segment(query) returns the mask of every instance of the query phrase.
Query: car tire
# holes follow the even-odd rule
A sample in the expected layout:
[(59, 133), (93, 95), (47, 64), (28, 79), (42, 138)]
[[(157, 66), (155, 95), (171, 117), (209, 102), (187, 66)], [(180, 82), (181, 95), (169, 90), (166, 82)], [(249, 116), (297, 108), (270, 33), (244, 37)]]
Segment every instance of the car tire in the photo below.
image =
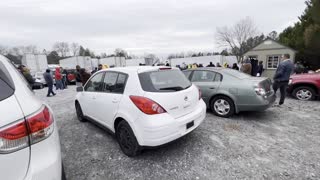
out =
[(218, 96), (213, 98), (210, 104), (210, 107), (213, 113), (217, 116), (227, 118), (233, 115), (234, 115), (235, 111), (234, 103), (233, 100), (225, 96)]
[(316, 95), (316, 93), (314, 89), (310, 87), (306, 86), (300, 86), (302, 87), (298, 87), (294, 89), (292, 93), (293, 97), (295, 97), (297, 99), (305, 101), (312, 100), (314, 100)]
[(120, 147), (124, 154), (130, 157), (133, 157), (141, 153), (141, 148), (137, 141), (137, 140), (130, 126), (127, 122), (123, 120), (118, 125), (116, 129), (116, 137)]
[(66, 176), (64, 166), (62, 163), (62, 171), (61, 178), (62, 180), (66, 180), (67, 179)]
[(81, 107), (79, 103), (77, 101), (75, 105), (77, 117), (80, 122), (86, 122), (86, 120), (83, 114), (82, 108)]

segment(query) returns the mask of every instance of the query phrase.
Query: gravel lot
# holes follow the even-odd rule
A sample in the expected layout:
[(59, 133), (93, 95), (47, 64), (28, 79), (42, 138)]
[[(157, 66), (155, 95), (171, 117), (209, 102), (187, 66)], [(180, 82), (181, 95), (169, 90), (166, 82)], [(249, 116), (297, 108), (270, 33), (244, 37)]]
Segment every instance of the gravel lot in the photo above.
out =
[(320, 101), (303, 102), (288, 98), (283, 107), (273, 107), (264, 112), (242, 113), (230, 119), (219, 118), (208, 112), (204, 123), (196, 130), (184, 137), (168, 145), (157, 149), (145, 150), (139, 157), (129, 158), (122, 153), (114, 137), (91, 123), (81, 123), (77, 120), (74, 107), (75, 86), (70, 86), (67, 90), (57, 92), (57, 96), (49, 98), (45, 97), (47, 89), (37, 90), (36, 95), (51, 105), (54, 111), (59, 128), (64, 165), (68, 179), (80, 180), (87, 179), (197, 179), (320, 179)]

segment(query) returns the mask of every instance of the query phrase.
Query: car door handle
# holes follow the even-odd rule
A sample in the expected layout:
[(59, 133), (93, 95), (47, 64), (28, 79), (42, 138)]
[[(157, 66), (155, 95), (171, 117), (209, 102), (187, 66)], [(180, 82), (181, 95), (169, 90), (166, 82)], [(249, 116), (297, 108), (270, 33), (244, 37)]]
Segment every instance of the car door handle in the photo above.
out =
[(97, 98), (94, 96), (91, 98), (95, 100)]
[(208, 89), (215, 89), (215, 87), (211, 87)]
[(120, 102), (116, 99), (113, 99), (112, 102), (115, 103)]

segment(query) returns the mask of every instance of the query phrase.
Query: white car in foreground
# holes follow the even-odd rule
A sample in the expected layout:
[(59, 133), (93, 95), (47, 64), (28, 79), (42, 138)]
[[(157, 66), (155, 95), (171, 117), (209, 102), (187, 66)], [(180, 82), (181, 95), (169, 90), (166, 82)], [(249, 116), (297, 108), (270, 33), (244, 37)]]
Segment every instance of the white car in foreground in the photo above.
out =
[(141, 151), (142, 147), (158, 146), (170, 142), (183, 136), (192, 131), (201, 124), (205, 117), (206, 113), (206, 106), (201, 97), (199, 89), (188, 80), (179, 69), (164, 67), (153, 67), (142, 66), (138, 67), (113, 68), (99, 71), (91, 77), (84, 87), (77, 87), (78, 94), (76, 95), (75, 105), (79, 121), (91, 120), (105, 127), (115, 133), (118, 142), (123, 152), (129, 156), (135, 156)]
[(25, 79), (5, 57), (0, 56), (0, 179), (7, 180), (33, 180), (37, 179), (56, 180), (65, 179), (62, 166), (60, 146), (58, 131), (51, 109), (46, 105), (37, 99), (34, 95)]

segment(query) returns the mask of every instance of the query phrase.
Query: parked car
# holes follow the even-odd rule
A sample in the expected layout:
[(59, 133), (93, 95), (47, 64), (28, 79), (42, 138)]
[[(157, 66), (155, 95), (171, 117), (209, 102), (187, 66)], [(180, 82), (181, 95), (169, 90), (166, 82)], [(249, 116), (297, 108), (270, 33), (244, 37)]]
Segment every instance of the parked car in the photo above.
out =
[(43, 76), (43, 73), (45, 72), (36, 72), (34, 76), (34, 80), (33, 89), (40, 89), (44, 88), (44, 87), (46, 84), (46, 82)]
[(241, 111), (262, 111), (273, 105), (276, 97), (274, 92), (271, 87), (272, 84), (270, 79), (266, 78), (258, 77), (253, 77), (238, 71), (226, 68), (196, 68), (198, 69), (187, 70), (183, 71), (186, 77), (194, 84), (199, 87), (202, 93), (202, 97), (208, 108), (212, 110), (215, 115), (222, 117), (231, 117), (234, 113), (238, 113)]
[(292, 96), (300, 100), (313, 100), (320, 95), (320, 73), (313, 73), (309, 74), (296, 74), (291, 76), (289, 81), (289, 85), (288, 90), (287, 88), (288, 93), (292, 94)]
[(128, 156), (134, 156), (140, 153), (142, 147), (149, 146), (153, 147), (165, 144), (181, 137), (192, 131), (199, 126), (206, 116), (206, 106), (200, 95), (199, 89), (188, 80), (179, 69), (163, 67), (139, 66), (141, 67), (132, 67), (116, 68), (101, 70), (94, 74), (83, 87), (78, 87), (75, 103), (76, 112), (79, 120), (84, 121), (88, 119), (99, 124), (115, 133), (118, 142), (123, 152)]
[(49, 106), (40, 101), (36, 98), (29, 85), (23, 77), (9, 61), (6, 57), (0, 56), (0, 142), (0, 179), (13, 180), (17, 180), (24, 179), (28, 180), (35, 179), (59, 179), (65, 179), (62, 163), (58, 130), (52, 111)]
[(77, 70), (73, 69), (68, 69), (67, 72), (67, 76), (68, 84), (75, 84), (76, 83), (75, 72)]

